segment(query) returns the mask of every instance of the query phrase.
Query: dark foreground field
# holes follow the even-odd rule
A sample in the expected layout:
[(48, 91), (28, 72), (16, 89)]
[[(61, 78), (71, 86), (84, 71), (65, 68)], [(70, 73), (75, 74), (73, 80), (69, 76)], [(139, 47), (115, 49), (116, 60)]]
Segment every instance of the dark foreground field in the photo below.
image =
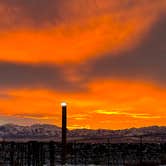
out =
[[(90, 164), (101, 165), (142, 165), (147, 165), (151, 166), (156, 165), (162, 165), (166, 164), (166, 144), (136, 144), (132, 143), (128, 144), (127, 143), (115, 144), (111, 144), (107, 143), (103, 144), (81, 143), (68, 143), (67, 164), (78, 165), (86, 165)], [(61, 164), (61, 144), (53, 142), (46, 143), (38, 142), (21, 143), (7, 142), (0, 142), (0, 166), (41, 166), (55, 166)]]

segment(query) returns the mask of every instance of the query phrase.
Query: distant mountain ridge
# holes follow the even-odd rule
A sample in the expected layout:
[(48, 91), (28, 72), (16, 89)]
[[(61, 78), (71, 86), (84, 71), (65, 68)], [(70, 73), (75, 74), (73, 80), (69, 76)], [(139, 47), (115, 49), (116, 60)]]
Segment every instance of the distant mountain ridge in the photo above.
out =
[[(129, 140), (133, 140), (137, 137), (142, 136), (150, 137), (149, 138), (154, 140), (155, 138), (166, 141), (166, 126), (160, 126), (162, 127), (156, 126), (149, 126), (151, 127), (134, 128), (119, 130), (112, 130), (100, 129), (96, 130), (88, 129), (82, 129), (68, 130), (67, 136), (68, 135), (68, 140), (73, 139), (89, 139), (102, 138), (100, 139), (108, 138), (112, 139), (113, 138), (127, 138), (127, 136)], [(61, 137), (61, 128), (54, 125), (44, 124), (35, 124), (31, 126), (21, 126), (13, 124), (6, 124), (1, 126), (0, 127), (0, 136), (1, 140), (5, 140), (16, 141), (14, 140), (23, 141), (28, 141), (32, 140), (41, 141), (51, 141), (49, 140), (56, 141), (60, 141)]]

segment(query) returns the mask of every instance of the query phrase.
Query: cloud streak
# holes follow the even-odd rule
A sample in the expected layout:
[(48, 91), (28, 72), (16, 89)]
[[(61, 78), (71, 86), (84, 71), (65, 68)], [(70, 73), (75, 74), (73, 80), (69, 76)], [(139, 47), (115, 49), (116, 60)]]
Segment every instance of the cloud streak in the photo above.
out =
[(160, 12), (164, 8), (166, 4), (164, 0), (143, 1), (143, 0), (138, 1), (134, 0), (121, 1), (105, 0), (71, 0), (67, 1), (63, 0), (48, 0), (50, 1), (42, 0), (4, 0), (0, 0), (0, 15), (4, 17), (1, 20), (1, 25), (5, 27), (18, 26), (16, 27), (23, 26), (42, 27), (46, 25), (55, 25), (63, 23), (70, 23), (74, 21), (78, 21), (86, 19), (90, 17), (94, 17), (98, 16), (111, 14), (113, 15), (117, 14), (119, 19), (125, 19), (124, 11), (128, 17), (128, 11), (133, 14), (136, 16), (139, 13), (135, 14), (133, 13), (133, 9), (135, 11), (139, 10), (142, 11), (141, 15), (147, 16), (148, 12), (152, 12), (151, 15), (155, 15)]
[(0, 60), (3, 61), (26, 63), (44, 63), (48, 62), (51, 63), (80, 62), (86, 59), (97, 56), (101, 57), (104, 54), (117, 55), (125, 50), (134, 49), (144, 39), (146, 35), (161, 15), (165, 14), (166, 2), (163, 0), (144, 1), (144, 0), (137, 1), (129, 0), (125, 1), (101, 0), (71, 0), (67, 1), (63, 0), (15, 0), (0, 0), (0, 32), (1, 36), (0, 47), (1, 52), (0, 55)]
[[(144, 41), (136, 48), (129, 51), (125, 51), (117, 55), (111, 54), (104, 55), (97, 58), (92, 58), (84, 63), (79, 65), (75, 68), (70, 65), (45, 64), (25, 64), (5, 62), (0, 62), (0, 78), (1, 76), (0, 85), (2, 87), (12, 87), (16, 88), (21, 87), (25, 88), (28, 87), (34, 87), (50, 89), (54, 89), (62, 91), (64, 90), (77, 91), (87, 90), (85, 86), (90, 82), (97, 79), (111, 79), (128, 80), (143, 81), (152, 82), (161, 86), (165, 86), (166, 78), (165, 76), (166, 72), (166, 50), (165, 45), (166, 41), (166, 37), (165, 33), (166, 25), (165, 17), (164, 17), (158, 21), (149, 33)], [(72, 76), (74, 80), (72, 82)]]
[(70, 92), (80, 91), (84, 87), (82, 86), (78, 86), (69, 80), (67, 76), (65, 78), (65, 74), (63, 71), (60, 66), (45, 64), (36, 65), (24, 64), (14, 63), (0, 62), (0, 87), (3, 88), (29, 88), (50, 89), (60, 91), (72, 91)]
[[(166, 24), (165, 17), (161, 18), (163, 19), (160, 19), (149, 33), (147, 37), (137, 48), (118, 54), (118, 56), (113, 56), (111, 53), (98, 58), (92, 58), (92, 60), (87, 62), (87, 63), (83, 69), (87, 69), (85, 71), (85, 78), (87, 78), (87, 80), (99, 79), (110, 79), (129, 80), (153, 82), (154, 83), (165, 87), (166, 79), (165, 74), (166, 76), (166, 50), (165, 46), (166, 40), (166, 33), (165, 35)], [(81, 73), (83, 72), (82, 70)]]
[(142, 114), (134, 113), (122, 112), (124, 111), (120, 112), (113, 111), (99, 110), (94, 111), (98, 114), (103, 114), (112, 116), (110, 115), (114, 116), (116, 115), (120, 115), (124, 116), (122, 115), (128, 116), (133, 118), (148, 119), (156, 119), (161, 118), (161, 116), (157, 116), (148, 114)]

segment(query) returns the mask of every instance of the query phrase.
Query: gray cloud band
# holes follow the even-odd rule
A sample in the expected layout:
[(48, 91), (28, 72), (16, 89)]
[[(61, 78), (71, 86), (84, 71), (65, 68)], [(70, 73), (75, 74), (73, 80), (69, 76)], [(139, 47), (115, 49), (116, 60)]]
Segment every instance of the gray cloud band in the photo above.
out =
[(0, 62), (0, 87), (7, 88), (29, 88), (31, 87), (55, 89), (61, 91), (70, 91), (77, 92), (87, 90), (85, 86), (91, 81), (98, 78), (109, 79), (113, 79), (140, 80), (153, 82), (159, 85), (165, 86), (166, 80), (166, 46), (165, 48), (166, 40), (166, 32), (165, 34), (166, 25), (165, 16), (163, 19), (159, 20), (151, 31), (147, 36), (146, 40), (143, 41), (140, 46), (133, 50), (129, 52), (123, 53), (119, 55), (114, 56), (110, 55), (106, 55), (99, 58), (94, 58), (85, 62), (84, 61), (84, 65), (77, 65), (77, 67), (71, 70), (75, 70), (76, 76), (77, 78), (77, 74), (81, 78), (79, 82), (75, 81), (70, 81), (70, 77), (65, 75), (65, 71), (70, 69), (72, 67), (69, 65), (60, 66), (44, 64), (39, 65), (33, 64), (35, 65), (9, 63), (5, 62)]
[(4, 62), (0, 62), (0, 88), (41, 88), (50, 89), (58, 91), (62, 91), (75, 92), (83, 90), (83, 86), (80, 86), (75, 83), (71, 82), (60, 67), (53, 65), (53, 66), (46, 64), (35, 65), (25, 64), (20, 64)]
[(94, 59), (94, 58), (87, 62), (83, 65), (81, 70), (80, 73), (84, 73), (84, 77), (89, 81), (93, 79), (100, 78), (105, 78), (135, 80), (140, 80), (153, 82), (163, 86), (165, 86), (166, 80), (166, 32), (165, 34), (166, 25), (165, 16), (164, 18), (160, 19), (153, 28), (147, 36), (145, 40), (136, 48), (127, 52), (124, 52), (118, 55), (112, 56), (114, 55), (105, 55), (98, 57), (100, 58)]
[[(74, 91), (84, 90), (83, 85), (94, 79), (99, 78), (110, 78), (138, 80), (152, 81), (160, 85), (165, 85), (166, 79), (166, 35), (165, 31), (166, 27), (166, 16), (162, 16), (163, 18), (158, 21), (146, 38), (141, 44), (141, 45), (133, 50), (114, 56), (110, 55), (104, 55), (99, 58), (93, 58), (84, 63), (86, 65), (80, 65), (76, 70), (80, 71), (76, 74), (83, 78), (81, 82), (71, 82), (64, 75), (63, 71), (68, 70), (66, 67), (52, 66), (47, 64), (35, 65), (30, 65), (4, 62), (0, 62), (0, 87), (12, 88), (29, 87), (37, 87), (54, 89), (62, 91), (62, 90), (69, 91), (67, 90)], [(0, 0), (0, 6), (4, 5), (10, 8), (10, 10), (6, 11), (4, 16), (8, 18), (8, 15), (6, 12), (12, 12), (8, 14), (13, 15), (13, 21), (8, 19), (9, 24), (19, 25), (22, 21), (21, 17), (20, 12), (32, 21), (38, 26), (48, 21), (54, 20), (55, 16), (58, 18), (64, 16), (59, 13), (62, 9), (58, 7), (64, 4), (59, 0), (49, 0), (49, 4), (47, 0), (40, 0), (40, 4), (38, 0)], [(0, 27), (3, 27), (5, 25), (0, 22)], [(0, 8), (0, 15), (3, 13)]]
[[(148, 0), (145, 1), (143, 0), (113, 1), (109, 0), (95, 0), (39, 0), (0, 0), (0, 28), (5, 30), (9, 28), (17, 28), (28, 27), (38, 28), (47, 27), (51, 25), (55, 26), (60, 23), (68, 23), (74, 20), (86, 19), (92, 16), (111, 14), (111, 15), (116, 16), (113, 14), (117, 13), (119, 22), (120, 21), (124, 21), (124, 17), (134, 17), (133, 16), (132, 12), (130, 16), (127, 13), (131, 11), (137, 7), (140, 9), (146, 5), (149, 6), (149, 4), (157, 4), (161, 1), (161, 5), (164, 2), (161, 0), (156, 1)], [(121, 13), (123, 16), (123, 20), (121, 18)]]

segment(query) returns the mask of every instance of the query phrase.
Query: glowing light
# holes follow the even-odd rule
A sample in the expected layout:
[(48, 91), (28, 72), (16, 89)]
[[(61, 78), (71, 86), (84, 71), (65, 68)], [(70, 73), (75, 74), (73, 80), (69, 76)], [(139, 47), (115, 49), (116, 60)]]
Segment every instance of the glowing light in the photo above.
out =
[(61, 105), (63, 107), (67, 106), (67, 103), (66, 102), (62, 102)]

